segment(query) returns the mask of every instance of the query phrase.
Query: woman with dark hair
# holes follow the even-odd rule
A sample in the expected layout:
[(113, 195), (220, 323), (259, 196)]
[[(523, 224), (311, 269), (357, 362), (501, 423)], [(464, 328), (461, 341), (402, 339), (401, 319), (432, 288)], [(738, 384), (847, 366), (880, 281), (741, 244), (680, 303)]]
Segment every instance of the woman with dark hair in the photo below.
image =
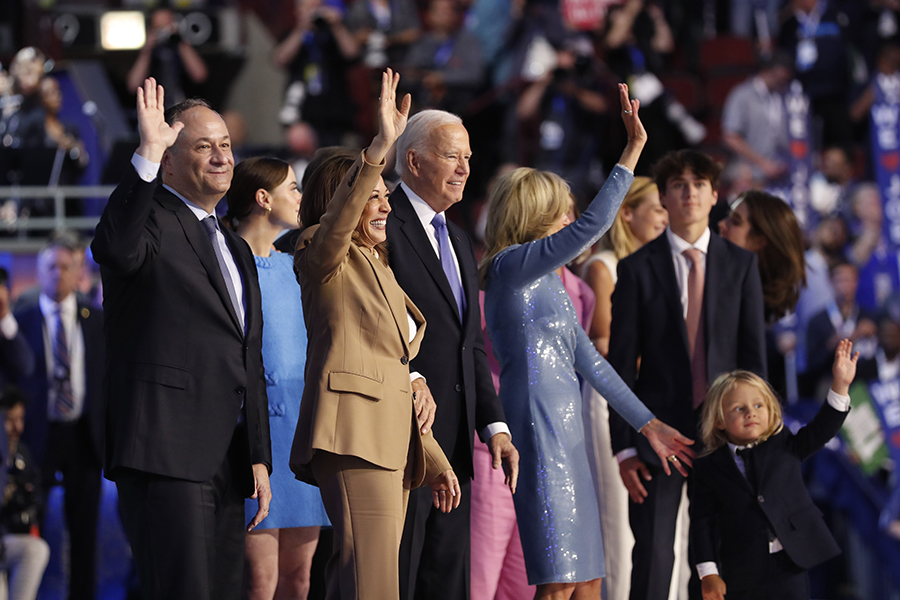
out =
[(757, 255), (762, 284), (766, 323), (770, 324), (766, 333), (769, 382), (782, 396), (790, 396), (788, 382), (789, 371), (785, 365), (785, 356), (791, 356), (797, 346), (797, 336), (794, 331), (795, 325), (782, 326), (777, 321), (795, 310), (802, 289), (806, 284), (806, 266), (803, 236), (793, 211), (783, 200), (762, 191), (751, 190), (740, 194), (732, 205), (728, 217), (719, 222), (720, 236)]
[(719, 222), (720, 233), (722, 237), (741, 247), (757, 254), (760, 274), (762, 281), (766, 321), (772, 323), (795, 309), (801, 289), (806, 283), (803, 235), (792, 209), (782, 200), (768, 193), (753, 190), (742, 193), (732, 205), (729, 216)]
[[(321, 527), (330, 525), (319, 494), (313, 486), (296, 480), (286, 468), (296, 423), (299, 416), (306, 358), (307, 334), (303, 319), (300, 289), (294, 280), (292, 255), (273, 251), (272, 244), (282, 230), (298, 228), (298, 215), (301, 199), (293, 169), (281, 159), (260, 157), (244, 160), (235, 167), (232, 184), (227, 196), (228, 211), (223, 219), (225, 225), (235, 230), (250, 246), (256, 263), (262, 300), (263, 328), (262, 350), (268, 399), (270, 430), (274, 468), (270, 480), (274, 496), (267, 517), (256, 529), (246, 535), (245, 564), (245, 596), (251, 600), (271, 600), (275, 598), (306, 598), (310, 585), (310, 570)], [(256, 501), (247, 500), (246, 511), (248, 521), (257, 513)]]
[(387, 153), (406, 126), (411, 100), (407, 93), (398, 111), (395, 92), (400, 78), (389, 69), (383, 74), (378, 116), (379, 131), (368, 148), (352, 161), (337, 157), (325, 161), (308, 180), (301, 219), (305, 228), (298, 241), (293, 265), (302, 289), (303, 313), (309, 336), (307, 375), (290, 461), (291, 468), (298, 478), (317, 485), (334, 528), (334, 549), (326, 571), (329, 598), (386, 600), (399, 599), (399, 547), (410, 488), (430, 484), (435, 507), (446, 513), (459, 506), (461, 489), (457, 478), (430, 430), (430, 423), (417, 423), (415, 401), (431, 395), (421, 378), (409, 372), (409, 362), (417, 353), (425, 330), (424, 316), (401, 289), (388, 265), (384, 246), (390, 204), (381, 173)]

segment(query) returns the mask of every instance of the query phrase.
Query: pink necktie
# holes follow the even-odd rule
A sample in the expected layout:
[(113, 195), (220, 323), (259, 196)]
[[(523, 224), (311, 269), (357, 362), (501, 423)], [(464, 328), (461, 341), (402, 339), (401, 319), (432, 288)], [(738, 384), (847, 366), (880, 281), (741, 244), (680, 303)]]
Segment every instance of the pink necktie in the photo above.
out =
[(690, 248), (682, 252), (691, 266), (688, 278), (688, 307), (686, 320), (693, 387), (693, 407), (697, 408), (703, 403), (707, 390), (706, 357), (705, 352), (703, 319), (702, 318), (704, 283), (704, 270), (705, 264), (703, 252), (695, 248)]

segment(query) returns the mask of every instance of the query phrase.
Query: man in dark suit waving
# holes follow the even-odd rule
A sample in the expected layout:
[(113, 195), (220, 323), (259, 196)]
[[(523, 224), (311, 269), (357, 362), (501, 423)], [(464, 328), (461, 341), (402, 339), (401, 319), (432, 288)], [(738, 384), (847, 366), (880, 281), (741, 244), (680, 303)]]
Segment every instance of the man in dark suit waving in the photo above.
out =
[[(708, 156), (690, 149), (666, 154), (654, 167), (656, 183), (669, 214), (669, 226), (664, 233), (618, 264), (618, 279), (613, 297), (609, 362), (652, 412), (688, 437), (696, 439), (699, 411), (709, 384), (718, 374), (740, 368), (766, 377), (763, 300), (756, 255), (727, 242), (709, 230), (709, 213), (716, 201), (719, 167)], [(630, 521), (635, 538), (630, 600), (666, 600), (673, 571), (676, 521), (685, 480), (678, 472), (666, 478), (656, 453), (611, 408), (610, 425), (613, 450), (619, 461), (620, 473), (631, 498)], [(699, 597), (699, 582), (694, 578), (691, 597)]]
[[(105, 383), (107, 410), (106, 473), (117, 485), (123, 523), (135, 557), (145, 599), (217, 600), (240, 597), (244, 538), (244, 497), (258, 497), (260, 510), (246, 529), (254, 528), (268, 512), (271, 459), (267, 404), (261, 354), (261, 308), (256, 268), (249, 247), (241, 238), (218, 226), (212, 212), (230, 186), (234, 162), (227, 128), (222, 118), (203, 101), (187, 100), (163, 113), (163, 90), (150, 78), (136, 94), (141, 142), (130, 169), (110, 198), (91, 245), (104, 282), (108, 366)], [(164, 181), (156, 186), (159, 167)]]
[[(433, 432), (459, 478), (463, 497), (459, 508), (446, 515), (433, 507), (430, 492), (415, 490), (411, 492), (400, 552), (400, 599), (465, 600), (469, 594), (470, 498), (474, 436), (476, 430), (492, 451), (495, 469), (507, 461), (507, 483), (514, 491), (518, 468), (518, 454), (512, 444), (503, 410), (495, 393), (485, 353), (478, 298), (477, 266), (469, 237), (460, 229), (446, 220), (444, 211), (460, 200), (469, 174), (470, 151), (468, 134), (459, 117), (442, 111), (426, 110), (412, 117), (397, 144), (397, 165), (402, 181), (390, 196), (392, 210), (387, 222), (390, 264), (400, 285), (425, 316), (428, 326), (418, 355), (409, 366), (426, 379), (438, 409)], [(417, 395), (418, 408), (431, 398), (421, 388)], [(431, 421), (420, 414), (420, 420), (427, 429)]]

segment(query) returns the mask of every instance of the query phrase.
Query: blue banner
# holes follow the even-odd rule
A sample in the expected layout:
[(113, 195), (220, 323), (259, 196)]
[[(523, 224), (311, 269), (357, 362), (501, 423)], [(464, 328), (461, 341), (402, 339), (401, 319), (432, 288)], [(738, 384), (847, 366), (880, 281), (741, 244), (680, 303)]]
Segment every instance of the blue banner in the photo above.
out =
[[(887, 381), (874, 381), (869, 384), (868, 392), (882, 423), (884, 439), (895, 465), (900, 465), (900, 378)], [(881, 527), (888, 527), (890, 523), (900, 519), (900, 482), (895, 481), (891, 496), (881, 516)], [(855, 383), (853, 387), (860, 385)]]
[(789, 146), (789, 167), (790, 181), (786, 199), (793, 210), (802, 230), (812, 232), (816, 226), (815, 211), (811, 209), (809, 184), (812, 166), (812, 158), (809, 114), (810, 104), (808, 97), (804, 94), (801, 83), (795, 79), (791, 84), (784, 100)]
[(881, 195), (884, 208), (884, 237), (889, 246), (893, 249), (900, 247), (900, 75), (896, 74), (887, 75), (880, 73), (875, 76), (873, 84), (875, 97), (871, 110), (871, 128), (872, 154), (876, 179)]

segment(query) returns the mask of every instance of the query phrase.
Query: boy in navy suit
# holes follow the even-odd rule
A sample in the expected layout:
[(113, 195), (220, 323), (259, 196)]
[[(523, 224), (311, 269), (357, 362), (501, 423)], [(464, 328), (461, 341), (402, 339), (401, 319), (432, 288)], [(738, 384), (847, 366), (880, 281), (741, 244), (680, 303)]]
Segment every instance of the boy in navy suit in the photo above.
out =
[(803, 460), (823, 447), (839, 430), (849, 410), (849, 386), (854, 379), (859, 353), (852, 355), (852, 343), (847, 338), (838, 345), (833, 366), (834, 381), (826, 402), (813, 420), (795, 434), (784, 428), (779, 403), (769, 385), (761, 378), (744, 370), (721, 375), (711, 386), (704, 406), (701, 433), (707, 452), (694, 462), (694, 487), (691, 502), (691, 536), (704, 600), (724, 600), (742, 600), (772, 598), (783, 600), (809, 600), (809, 588), (806, 570), (839, 554), (840, 550), (804, 486), (800, 468)]

